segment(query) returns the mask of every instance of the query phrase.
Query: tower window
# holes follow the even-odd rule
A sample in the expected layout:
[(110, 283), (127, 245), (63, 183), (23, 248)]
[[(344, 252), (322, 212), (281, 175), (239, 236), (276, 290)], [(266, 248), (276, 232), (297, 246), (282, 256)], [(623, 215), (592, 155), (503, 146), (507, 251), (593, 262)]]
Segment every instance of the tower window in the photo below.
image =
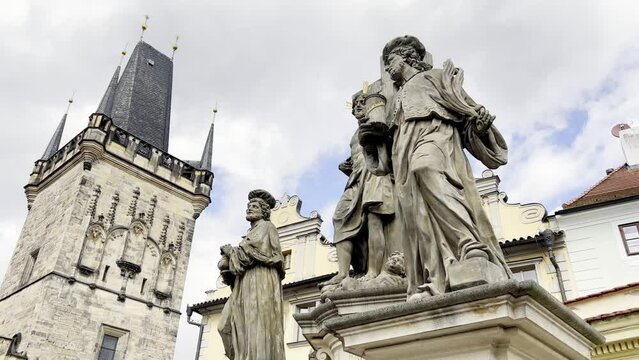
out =
[(35, 263), (36, 263), (39, 252), (39, 249), (37, 249), (31, 252), (24, 269), (23, 275), (20, 282), (20, 285), (23, 285), (27, 283), (30, 279), (32, 275)]
[(98, 360), (112, 360), (114, 359), (117, 346), (118, 338), (114, 336), (105, 334), (103, 337), (102, 343), (99, 354)]
[(140, 290), (140, 294), (142, 294), (143, 296), (145, 287), (147, 280), (147, 278), (143, 278), (143, 279)]
[[(314, 302), (303, 303), (305, 304), (299, 304), (295, 305), (295, 313), (309, 313), (315, 309), (317, 305), (317, 301), (312, 301)], [(303, 336), (303, 332), (301, 327), (298, 324), (296, 333), (295, 342), (299, 342), (306, 341), (305, 337)]]
[(625, 249), (628, 255), (639, 255), (639, 221), (634, 223), (624, 224), (619, 226), (620, 233), (625, 247)]
[(110, 267), (108, 266), (110, 265), (106, 265), (104, 269), (103, 275), (102, 277), (102, 281), (105, 282), (106, 280), (107, 274)]
[(290, 250), (286, 250), (282, 252), (282, 254), (284, 259), (283, 260), (284, 269), (286, 270), (290, 269), (291, 265), (291, 259), (292, 251)]

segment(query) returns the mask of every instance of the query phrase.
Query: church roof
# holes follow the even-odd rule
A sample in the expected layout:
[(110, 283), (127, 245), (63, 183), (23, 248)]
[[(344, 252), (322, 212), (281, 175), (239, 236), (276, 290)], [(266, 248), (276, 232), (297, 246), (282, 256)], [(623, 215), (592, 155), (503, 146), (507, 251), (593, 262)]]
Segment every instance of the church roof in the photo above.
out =
[(562, 205), (562, 209), (573, 209), (585, 206), (590, 206), (605, 203), (611, 201), (624, 199), (639, 195), (639, 170), (630, 168), (626, 163), (610, 172), (602, 179), (576, 198), (567, 202)]
[(170, 120), (173, 67), (173, 63), (171, 59), (145, 42), (140, 41), (133, 50), (115, 90), (113, 101), (111, 117), (116, 125), (160, 150), (167, 151), (168, 147)]

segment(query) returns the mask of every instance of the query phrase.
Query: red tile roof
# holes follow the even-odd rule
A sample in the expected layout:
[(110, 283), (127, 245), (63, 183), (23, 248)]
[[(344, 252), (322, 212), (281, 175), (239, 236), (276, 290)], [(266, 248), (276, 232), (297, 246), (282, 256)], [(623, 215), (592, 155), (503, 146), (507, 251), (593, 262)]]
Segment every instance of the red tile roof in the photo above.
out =
[(635, 282), (601, 291), (584, 296), (569, 300), (564, 303), (567, 305), (572, 304), (580, 301), (589, 299), (606, 295), (606, 294), (618, 292), (624, 290), (635, 287), (639, 287), (639, 282)]
[(626, 198), (639, 195), (639, 170), (630, 168), (625, 164), (613, 170), (613, 171), (608, 175), (578, 197), (563, 204), (562, 209), (571, 209), (589, 205), (593, 205)]
[(630, 309), (608, 313), (603, 314), (588, 318), (584, 320), (589, 323), (596, 321), (605, 320), (616, 317), (629, 315), (632, 314), (639, 312), (639, 308), (630, 308)]

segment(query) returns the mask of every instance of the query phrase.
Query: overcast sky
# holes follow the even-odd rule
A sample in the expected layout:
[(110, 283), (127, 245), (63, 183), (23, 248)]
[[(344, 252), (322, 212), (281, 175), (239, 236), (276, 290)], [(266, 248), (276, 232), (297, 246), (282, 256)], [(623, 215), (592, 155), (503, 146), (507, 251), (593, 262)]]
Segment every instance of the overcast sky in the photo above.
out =
[[(42, 1), (4, 1), (0, 8), (0, 107), (2, 114), (0, 137), (0, 160), (4, 169), (0, 182), (0, 278), (5, 271), (27, 211), (23, 189), (34, 161), (40, 157), (65, 109), (67, 97), (76, 92), (63, 137), (63, 144), (83, 129), (98, 104), (126, 43), (130, 53), (137, 40), (144, 13), (151, 17), (144, 40), (168, 54), (176, 33), (181, 36), (175, 60), (169, 153), (183, 159), (199, 159), (215, 102), (219, 104), (213, 159), (215, 178), (211, 204), (197, 222), (182, 308), (205, 299), (204, 291), (214, 287), (220, 244), (237, 243), (248, 227), (243, 217), (247, 191), (257, 187), (268, 189), (276, 196), (298, 194), (304, 202), (303, 214), (317, 209), (326, 221), (325, 234), (331, 238), (330, 218), (346, 179), (337, 169), (337, 164), (348, 156), (348, 143), (356, 124), (345, 104), (365, 80), (373, 81), (379, 77), (379, 57), (385, 42), (398, 35), (411, 34), (418, 36), (433, 55), (436, 67), (449, 57), (465, 71), (467, 93), (497, 116), (495, 123), (510, 144), (510, 163), (497, 171), (510, 202), (541, 202), (550, 213), (604, 176), (606, 169), (625, 163), (618, 140), (609, 134), (616, 123), (637, 121), (639, 112), (639, 1), (547, 1), (289, 1)], [(175, 359), (191, 359), (194, 355), (198, 329), (181, 321)], [(476, 177), (483, 170), (476, 165)]]

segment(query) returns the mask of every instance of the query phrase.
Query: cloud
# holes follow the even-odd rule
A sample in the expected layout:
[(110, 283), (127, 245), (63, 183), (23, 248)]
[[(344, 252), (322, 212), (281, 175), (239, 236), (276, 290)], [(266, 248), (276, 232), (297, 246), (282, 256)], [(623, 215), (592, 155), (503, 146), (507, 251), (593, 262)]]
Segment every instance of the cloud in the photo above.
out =
[[(570, 1), (555, 3), (531, 1), (504, 2), (328, 1), (321, 2), (273, 1), (196, 1), (184, 2), (154, 1), (132, 2), (123, 0), (96, 2), (75, 0), (51, 3), (26, 1), (3, 4), (0, 14), (0, 30), (4, 35), (0, 48), (0, 106), (3, 110), (0, 156), (5, 171), (1, 180), (0, 239), (5, 249), (12, 249), (27, 210), (22, 190), (34, 161), (41, 155), (66, 106), (66, 98), (77, 91), (62, 141), (80, 132), (101, 98), (126, 42), (130, 51), (139, 37), (139, 27), (146, 12), (151, 16), (145, 40), (167, 54), (176, 34), (181, 38), (175, 61), (170, 152), (181, 159), (199, 159), (211, 118), (211, 108), (218, 102), (213, 164), (216, 175), (211, 204), (197, 223), (183, 303), (204, 301), (204, 291), (214, 287), (219, 245), (237, 241), (248, 227), (243, 217), (247, 191), (253, 188), (266, 188), (276, 196), (306, 192), (305, 211), (319, 209), (324, 221), (323, 233), (331, 238), (330, 217), (345, 178), (334, 170), (346, 153), (355, 124), (344, 104), (364, 81), (374, 81), (379, 75), (379, 55), (384, 44), (394, 36), (409, 33), (418, 36), (434, 56), (436, 66), (449, 58), (465, 70), (467, 92), (497, 116), (496, 124), (509, 141), (511, 163), (498, 171), (504, 188), (513, 202), (543, 202), (550, 210), (578, 194), (602, 176), (605, 169), (624, 162), (618, 141), (608, 134), (614, 124), (637, 119), (639, 83), (639, 27), (635, 15), (639, 2)], [(181, 323), (175, 358), (193, 358), (196, 339), (196, 327)], [(0, 275), (4, 272), (9, 258), (0, 256)], [(570, 116), (576, 112), (583, 114), (580, 125)], [(568, 136), (564, 129), (575, 126), (575, 131)]]

